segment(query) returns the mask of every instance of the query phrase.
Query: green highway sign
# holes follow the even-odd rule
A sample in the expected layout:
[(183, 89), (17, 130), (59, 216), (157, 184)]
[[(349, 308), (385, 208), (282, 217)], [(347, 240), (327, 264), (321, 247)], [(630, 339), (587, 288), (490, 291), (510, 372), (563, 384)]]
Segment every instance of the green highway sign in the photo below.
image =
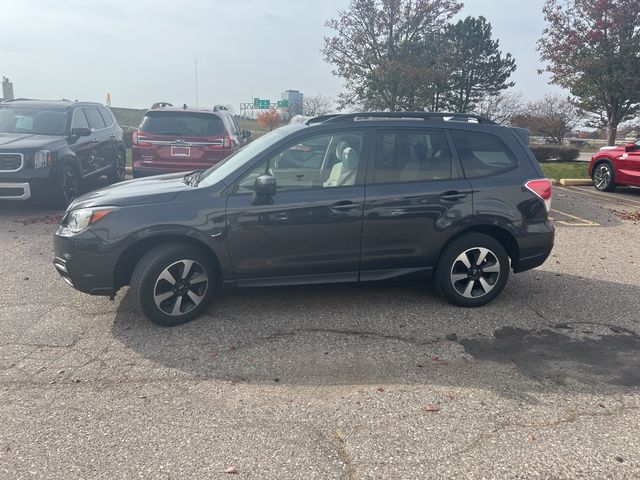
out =
[(288, 108), (289, 104), (289, 101), (287, 100), (282, 100), (277, 102), (277, 107), (280, 108)]
[(254, 98), (254, 109), (270, 109), (271, 105), (271, 104), (270, 100), (266, 99)]

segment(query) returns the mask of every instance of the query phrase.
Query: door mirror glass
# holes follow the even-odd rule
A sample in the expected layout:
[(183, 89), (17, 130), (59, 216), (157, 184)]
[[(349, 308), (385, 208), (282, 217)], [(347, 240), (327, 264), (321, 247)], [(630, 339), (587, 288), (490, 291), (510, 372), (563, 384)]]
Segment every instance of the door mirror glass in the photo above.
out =
[(243, 130), (242, 133), (242, 137), (246, 139), (250, 138), (252, 134), (253, 133), (249, 130)]

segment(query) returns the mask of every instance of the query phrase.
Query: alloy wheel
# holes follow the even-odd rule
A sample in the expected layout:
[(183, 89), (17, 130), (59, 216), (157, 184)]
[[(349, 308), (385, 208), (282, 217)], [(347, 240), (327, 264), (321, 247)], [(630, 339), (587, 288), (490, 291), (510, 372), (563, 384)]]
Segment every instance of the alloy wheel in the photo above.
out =
[(64, 174), (62, 185), (62, 190), (64, 197), (67, 202), (70, 202), (78, 196), (78, 184), (77, 179), (75, 173), (72, 169), (67, 169)]
[(485, 296), (492, 291), (497, 284), (500, 276), (500, 270), (501, 266), (497, 257), (491, 250), (481, 247), (475, 247), (465, 251), (458, 256), (453, 263), (450, 273), (450, 280), (452, 285), (457, 292), (464, 297), (469, 298), (477, 298)]
[(124, 180), (125, 176), (125, 155), (123, 155), (122, 151), (118, 151), (116, 159), (116, 174), (118, 181), (120, 181)]
[(598, 190), (605, 190), (609, 185), (611, 181), (611, 172), (609, 167), (605, 164), (600, 164), (596, 169), (593, 176), (594, 184)]
[(184, 259), (173, 263), (162, 271), (155, 282), (154, 291), (154, 301), (157, 308), (167, 315), (177, 316), (186, 314), (202, 303), (209, 287), (209, 279), (205, 268), (199, 263), (193, 260)]

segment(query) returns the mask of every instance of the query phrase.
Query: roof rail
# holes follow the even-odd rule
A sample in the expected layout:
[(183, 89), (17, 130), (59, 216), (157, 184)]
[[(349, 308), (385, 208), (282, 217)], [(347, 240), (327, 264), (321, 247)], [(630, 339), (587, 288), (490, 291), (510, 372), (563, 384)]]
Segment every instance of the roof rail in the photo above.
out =
[(216, 105), (213, 107), (213, 111), (215, 112), (222, 111), (229, 111), (229, 110), (226, 106), (222, 105)]
[(344, 116), (344, 114), (326, 114), (328, 115), (324, 115), (315, 117), (308, 119), (305, 123), (306, 125), (310, 125), (314, 124), (323, 123), (336, 118)]
[(6, 99), (1, 102), (0, 103), (8, 103), (20, 101), (31, 101), (34, 99), (26, 98), (15, 98), (13, 99)]
[(457, 113), (409, 112), (361, 112), (355, 113), (336, 115), (329, 115), (322, 117), (318, 117), (310, 120), (306, 124), (317, 123), (335, 123), (353, 121), (358, 121), (378, 119), (411, 120), (419, 119), (427, 121), (441, 121), (471, 123), (497, 125), (493, 121), (481, 115)]

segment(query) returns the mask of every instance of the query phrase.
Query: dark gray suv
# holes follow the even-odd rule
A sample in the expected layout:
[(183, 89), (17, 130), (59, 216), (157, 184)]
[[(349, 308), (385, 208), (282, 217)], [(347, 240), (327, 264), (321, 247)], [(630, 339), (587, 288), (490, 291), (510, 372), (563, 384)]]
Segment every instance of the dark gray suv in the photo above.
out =
[(371, 281), (402, 277), (433, 280), (439, 292), (448, 300), (463, 307), (476, 307), (492, 301), (503, 290), (511, 270), (518, 273), (541, 265), (551, 253), (555, 232), (548, 218), (552, 189), (528, 147), (526, 131), (498, 126), (481, 117), (451, 114), (409, 113), (360, 113), (316, 118), (302, 125), (285, 126), (253, 142), (211, 169), (124, 182), (80, 197), (69, 207), (55, 236), (55, 267), (67, 283), (85, 293), (113, 296), (122, 287), (130, 284), (130, 293), (143, 314), (159, 325), (176, 325), (194, 319), (206, 310), (217, 284), (249, 286)]

